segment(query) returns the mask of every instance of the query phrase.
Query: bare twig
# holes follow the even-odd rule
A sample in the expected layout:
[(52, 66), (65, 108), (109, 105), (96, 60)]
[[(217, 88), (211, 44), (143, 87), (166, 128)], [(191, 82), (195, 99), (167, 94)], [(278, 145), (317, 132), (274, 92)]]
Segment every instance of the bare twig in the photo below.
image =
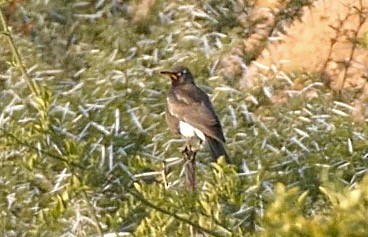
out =
[(356, 11), (359, 17), (359, 21), (358, 25), (356, 29), (353, 33), (354, 34), (352, 38), (351, 37), (352, 46), (349, 57), (346, 63), (345, 64), (344, 73), (340, 89), (340, 93), (342, 91), (345, 85), (346, 79), (347, 78), (349, 69), (353, 60), (354, 54), (356, 50), (358, 45), (357, 43), (358, 35), (367, 17), (364, 12), (364, 8), (363, 5), (362, 0), (360, 0), (359, 3), (360, 3), (360, 7), (359, 9), (355, 8)]
[(347, 18), (351, 16), (350, 12), (350, 8), (349, 8), (347, 13), (343, 19), (339, 19), (338, 25), (336, 26), (329, 25), (334, 31), (335, 29), (335, 35), (334, 37), (330, 39), (330, 43), (328, 52), (329, 52), (325, 62), (324, 63), (322, 67), (322, 72), (326, 70), (327, 66), (327, 64), (331, 61), (331, 57), (333, 50), (334, 45), (338, 42), (338, 38), (340, 37), (342, 28), (345, 23), (347, 19)]
[[(196, 173), (195, 160), (197, 152), (197, 148), (196, 150), (188, 141), (188, 143), (183, 151), (183, 158), (185, 161), (184, 167), (185, 169), (185, 185), (187, 190), (193, 192), (195, 192), (196, 188)], [(190, 234), (190, 236), (197, 236), (199, 229), (191, 225), (189, 228)]]

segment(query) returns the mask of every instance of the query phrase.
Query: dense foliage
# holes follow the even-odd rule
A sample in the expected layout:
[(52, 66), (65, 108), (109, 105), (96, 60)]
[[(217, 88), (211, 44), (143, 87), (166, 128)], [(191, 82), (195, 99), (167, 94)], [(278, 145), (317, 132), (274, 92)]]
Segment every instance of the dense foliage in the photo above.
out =
[[(97, 1), (93, 3), (82, 1), (17, 1), (18, 7), (13, 11), (4, 2), (2, 10), (9, 25), (10, 32), (4, 29), (1, 39), (0, 143), (1, 157), (0, 192), (0, 231), (3, 236), (82, 236), (112, 233), (130, 236), (189, 236), (194, 233), (202, 233), (207, 236), (366, 236), (368, 232), (368, 179), (366, 175), (368, 158), (367, 127), (364, 122), (355, 122), (350, 115), (354, 108), (333, 93), (321, 83), (319, 75), (298, 73), (286, 76), (281, 72), (274, 71), (274, 77), (265, 79), (257, 88), (239, 90), (235, 78), (224, 78), (217, 75), (216, 66), (222, 54), (231, 48), (251, 30), (242, 28), (236, 18), (236, 1), (141, 1)], [(185, 64), (193, 71), (199, 84), (211, 94), (228, 140), (226, 147), (235, 164), (211, 163), (207, 151), (202, 150), (197, 157), (197, 192), (188, 192), (185, 187), (180, 148), (185, 142), (169, 132), (163, 118), (164, 104), (169, 82), (157, 72), (175, 64)], [(296, 0), (293, 9), (309, 2)], [(242, 4), (243, 12), (253, 6)], [(14, 45), (9, 40), (11, 35)]]

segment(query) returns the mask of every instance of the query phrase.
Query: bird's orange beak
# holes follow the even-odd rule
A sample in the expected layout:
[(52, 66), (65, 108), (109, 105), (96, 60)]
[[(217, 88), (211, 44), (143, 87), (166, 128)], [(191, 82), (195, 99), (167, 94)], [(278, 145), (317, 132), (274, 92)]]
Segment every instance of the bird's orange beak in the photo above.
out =
[(172, 80), (177, 80), (178, 78), (176, 74), (176, 73), (168, 71), (161, 71), (160, 73), (165, 75), (169, 75)]

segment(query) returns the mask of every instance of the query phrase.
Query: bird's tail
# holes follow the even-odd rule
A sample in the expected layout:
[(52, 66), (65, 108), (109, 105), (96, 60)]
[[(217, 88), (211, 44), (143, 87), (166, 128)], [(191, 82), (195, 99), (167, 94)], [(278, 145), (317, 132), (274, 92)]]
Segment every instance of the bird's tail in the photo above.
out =
[(225, 159), (227, 163), (231, 163), (228, 155), (221, 142), (217, 140), (206, 136), (206, 141), (210, 152), (213, 160), (216, 161), (220, 156), (224, 156)]

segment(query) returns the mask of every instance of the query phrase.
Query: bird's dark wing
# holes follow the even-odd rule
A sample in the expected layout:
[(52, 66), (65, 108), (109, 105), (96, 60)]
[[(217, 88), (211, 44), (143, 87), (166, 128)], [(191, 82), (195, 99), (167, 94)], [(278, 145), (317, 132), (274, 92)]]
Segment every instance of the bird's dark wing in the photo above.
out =
[(194, 84), (187, 84), (180, 87), (173, 88), (170, 92), (167, 101), (167, 110), (170, 114), (178, 119), (184, 121), (203, 132), (206, 135), (222, 142), (226, 142), (224, 136), (222, 132), (222, 128), (218, 118), (206, 93), (204, 92)]
[(231, 163), (230, 157), (228, 155), (222, 143), (219, 141), (210, 137), (206, 137), (206, 142), (211, 155), (213, 160), (216, 161), (220, 156), (224, 156), (225, 159), (227, 163)]

